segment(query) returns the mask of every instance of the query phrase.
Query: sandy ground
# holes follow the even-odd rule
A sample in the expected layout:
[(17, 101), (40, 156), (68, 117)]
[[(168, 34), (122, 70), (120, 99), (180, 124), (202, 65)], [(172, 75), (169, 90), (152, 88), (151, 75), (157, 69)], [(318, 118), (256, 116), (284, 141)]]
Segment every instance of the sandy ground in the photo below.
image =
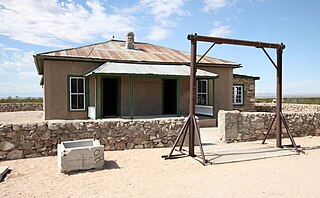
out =
[(0, 112), (0, 125), (1, 123), (6, 124), (11, 124), (30, 123), (39, 122), (43, 121), (43, 111), (21, 111), (17, 112)]
[(160, 156), (168, 154), (170, 148), (117, 151), (105, 151), (105, 170), (85, 171), (67, 175), (57, 172), (57, 156), (7, 161), (0, 162), (0, 166), (9, 166), (12, 171), (0, 185), (0, 197), (320, 197), (320, 137), (305, 137), (303, 138), (296, 138), (296, 142), (306, 148), (306, 155), (298, 155), (226, 164), (202, 166), (199, 162), (189, 157), (171, 160), (164, 160)]
[[(305, 137), (303, 138), (295, 138), (296, 142), (304, 147), (307, 155), (294, 155), (283, 157), (216, 165), (203, 166), (197, 161), (189, 157), (171, 160), (165, 160), (160, 156), (168, 154), (171, 148), (116, 151), (105, 151), (105, 168), (101, 170), (92, 170), (69, 174), (58, 173), (57, 156), (7, 161), (0, 161), (0, 166), (8, 166), (12, 170), (0, 185), (0, 197), (130, 197), (258, 197), (320, 197), (320, 137)], [(37, 122), (42, 120), (43, 111), (37, 112), (26, 112), (0, 113), (0, 123), (6, 123)], [(274, 145), (274, 140), (268, 140), (269, 144)], [(204, 131), (209, 129), (201, 129)]]

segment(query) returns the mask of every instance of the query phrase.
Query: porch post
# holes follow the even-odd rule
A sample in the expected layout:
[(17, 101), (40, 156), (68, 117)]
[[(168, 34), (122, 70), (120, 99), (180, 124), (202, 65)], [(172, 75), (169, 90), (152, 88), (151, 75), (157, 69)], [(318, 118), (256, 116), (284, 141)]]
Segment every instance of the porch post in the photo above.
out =
[(131, 75), (130, 77), (130, 118), (133, 119), (134, 115), (134, 79)]
[(282, 120), (281, 116), (282, 108), (282, 58), (283, 48), (283, 44), (281, 44), (281, 46), (277, 48), (277, 84), (276, 103), (276, 147), (282, 148)]
[(95, 119), (97, 119), (98, 112), (97, 114), (98, 109), (97, 104), (98, 106), (97, 102), (98, 104), (97, 99), (98, 101), (97, 91), (98, 87), (97, 89), (97, 76), (95, 76)]
[(211, 115), (215, 118), (216, 118), (215, 105), (215, 80), (213, 77), (212, 82), (212, 97), (213, 105), (212, 103), (213, 107), (213, 115)]

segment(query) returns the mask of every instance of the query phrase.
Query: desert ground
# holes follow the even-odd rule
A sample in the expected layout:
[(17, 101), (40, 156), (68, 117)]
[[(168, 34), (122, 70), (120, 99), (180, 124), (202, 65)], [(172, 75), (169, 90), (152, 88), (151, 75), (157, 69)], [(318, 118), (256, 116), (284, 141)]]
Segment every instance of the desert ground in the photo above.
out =
[[(128, 197), (254, 197), (320, 197), (320, 137), (309, 137), (295, 138), (297, 144), (302, 146), (307, 154), (294, 155), (233, 163), (204, 166), (196, 160), (190, 157), (169, 160), (165, 160), (160, 156), (168, 154), (171, 148), (151, 149), (139, 149), (119, 151), (105, 151), (105, 169), (76, 172), (69, 174), (59, 173), (56, 156), (4, 161), (0, 161), (0, 166), (9, 166), (10, 172), (0, 184), (0, 197)], [(13, 115), (1, 117), (0, 120), (11, 119), (11, 123), (17, 121)], [(274, 140), (267, 140), (268, 144), (274, 145)]]

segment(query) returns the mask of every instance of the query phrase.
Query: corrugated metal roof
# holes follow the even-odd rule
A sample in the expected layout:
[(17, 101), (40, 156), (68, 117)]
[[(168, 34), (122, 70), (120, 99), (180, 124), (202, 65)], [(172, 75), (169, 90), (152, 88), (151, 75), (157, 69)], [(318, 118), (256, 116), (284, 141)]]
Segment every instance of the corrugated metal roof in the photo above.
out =
[[(169, 62), (186, 63), (190, 62), (190, 53), (168, 48), (147, 43), (135, 42), (135, 49), (125, 49), (125, 41), (111, 40), (106, 42), (85, 46), (77, 48), (67, 49), (55, 51), (44, 53), (38, 54), (41, 55), (63, 57), (89, 58), (110, 60), (125, 61), (131, 60), (134, 61), (139, 61), (162, 62)], [(206, 56), (202, 59), (201, 63), (214, 64), (235, 65), (239, 65), (238, 63)]]
[[(85, 75), (88, 76), (95, 74), (125, 74), (144, 75), (148, 75), (171, 76), (190, 76), (190, 67), (185, 65), (167, 65), (145, 64), (123, 63), (108, 62), (104, 64), (90, 72)], [(215, 78), (219, 76), (217, 74), (198, 69), (196, 74), (197, 76), (198, 77)]]
[[(47, 58), (58, 59), (78, 60), (87, 61), (112, 62), (143, 62), (153, 64), (181, 64), (188, 65), (190, 62), (190, 53), (185, 52), (165, 47), (155, 45), (147, 43), (137, 42), (134, 43), (135, 49), (126, 49), (125, 45), (125, 41), (115, 40), (110, 40), (110, 41), (89, 45), (76, 48), (66, 49), (42, 53), (34, 55), (34, 58), (37, 68), (39, 74), (43, 74), (43, 60)], [(207, 65), (219, 65), (229, 67), (240, 67), (240, 64), (233, 62), (212, 57), (205, 56), (201, 61), (200, 64)], [(199, 60), (201, 56), (199, 54), (197, 60)]]

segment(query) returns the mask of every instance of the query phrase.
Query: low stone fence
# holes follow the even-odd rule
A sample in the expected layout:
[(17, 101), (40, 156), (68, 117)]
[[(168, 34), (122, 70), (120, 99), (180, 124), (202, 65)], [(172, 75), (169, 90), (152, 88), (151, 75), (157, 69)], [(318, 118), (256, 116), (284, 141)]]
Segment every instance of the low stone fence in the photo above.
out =
[[(258, 112), (250, 112), (228, 111), (219, 111), (218, 116), (218, 126), (220, 134), (221, 140), (226, 142), (235, 141), (241, 141), (262, 140), (270, 125), (275, 115), (274, 113)], [(288, 121), (289, 128), (293, 136), (320, 136), (320, 113), (284, 113), (284, 115)], [(270, 132), (270, 137), (275, 137), (275, 123)], [(285, 129), (283, 126), (283, 133), (284, 137), (288, 137)]]
[[(284, 103), (283, 102), (282, 107), (283, 112), (320, 112), (320, 105), (301, 104), (292, 104)], [(255, 106), (256, 111), (259, 112), (275, 112), (276, 110), (276, 104), (272, 103), (256, 103)]]
[(43, 104), (42, 102), (40, 103), (0, 103), (0, 112), (7, 112), (24, 111), (39, 111), (43, 110)]
[(94, 133), (106, 150), (117, 150), (162, 147), (172, 146), (184, 122), (184, 118), (180, 118), (164, 119), (134, 120), (98, 121), (82, 121), (44, 122), (28, 124), (0, 124), (0, 160), (25, 158), (52, 155), (56, 155), (57, 142), (60, 140), (62, 141), (66, 141), (92, 138)]

